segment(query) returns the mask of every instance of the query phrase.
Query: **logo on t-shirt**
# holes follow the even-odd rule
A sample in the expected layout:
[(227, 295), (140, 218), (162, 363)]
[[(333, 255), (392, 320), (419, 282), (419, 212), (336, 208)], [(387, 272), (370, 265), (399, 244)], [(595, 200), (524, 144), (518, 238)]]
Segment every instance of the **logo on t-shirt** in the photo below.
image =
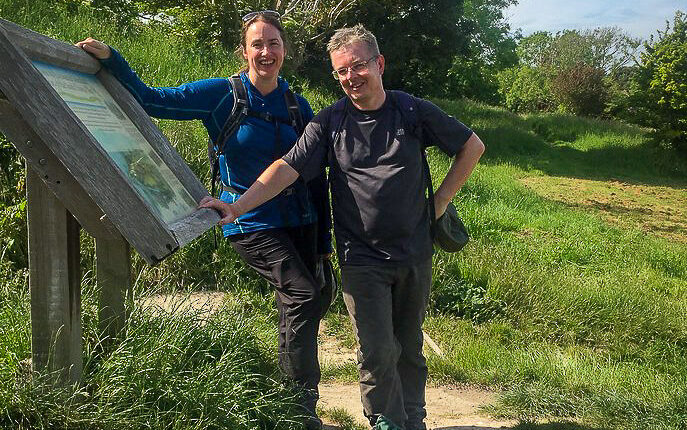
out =
[(398, 129), (397, 130), (396, 135), (399, 136), (403, 136), (405, 133), (404, 129), (402, 128)]

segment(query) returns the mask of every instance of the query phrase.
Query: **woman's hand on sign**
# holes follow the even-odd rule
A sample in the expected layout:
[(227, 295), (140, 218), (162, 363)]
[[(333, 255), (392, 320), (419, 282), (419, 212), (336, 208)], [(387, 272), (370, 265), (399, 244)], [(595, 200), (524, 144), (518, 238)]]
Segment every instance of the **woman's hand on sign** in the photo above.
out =
[(86, 39), (75, 44), (78, 47), (82, 49), (96, 58), (102, 60), (108, 59), (112, 55), (110, 47), (106, 44), (90, 37)]
[(237, 208), (233, 204), (229, 204), (215, 198), (209, 196), (205, 196), (199, 203), (198, 208), (210, 208), (215, 210), (219, 213), (222, 218), (218, 223), (220, 225), (225, 225), (234, 222), (239, 215)]

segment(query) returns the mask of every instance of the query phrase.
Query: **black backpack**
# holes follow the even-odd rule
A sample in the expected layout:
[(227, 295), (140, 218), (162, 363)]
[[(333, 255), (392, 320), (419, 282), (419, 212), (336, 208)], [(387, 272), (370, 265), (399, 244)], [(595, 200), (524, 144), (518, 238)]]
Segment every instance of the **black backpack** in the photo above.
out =
[[(285, 119), (277, 117), (268, 112), (259, 112), (250, 108), (246, 87), (238, 74), (229, 77), (229, 83), (233, 90), (234, 103), (230, 114), (224, 124), (220, 133), (215, 141), (208, 140), (208, 155), (211, 165), (211, 195), (216, 198), (216, 185), (220, 175), (219, 162), (220, 156), (224, 154), (226, 141), (237, 132), (238, 128), (246, 116), (253, 116), (275, 124), (282, 123), (293, 127), (298, 135), (302, 134), (305, 126), (298, 101), (294, 93), (289, 88), (285, 91), (284, 96), (289, 117)], [(277, 129), (275, 148), (279, 148), (279, 134)]]

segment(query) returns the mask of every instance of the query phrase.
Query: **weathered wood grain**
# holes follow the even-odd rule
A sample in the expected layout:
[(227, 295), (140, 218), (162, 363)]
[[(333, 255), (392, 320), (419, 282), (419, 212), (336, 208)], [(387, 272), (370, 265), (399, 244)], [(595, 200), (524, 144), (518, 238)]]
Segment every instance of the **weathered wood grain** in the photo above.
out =
[(110, 236), (114, 233), (118, 235), (118, 230), (106, 217), (101, 220), (104, 214), (101, 209), (97, 206), (71, 174), (23, 120), (7, 100), (0, 100), (0, 130), (14, 145), (27, 162), (67, 209), (78, 221), (81, 226), (93, 237)]
[(25, 54), (31, 59), (53, 64), (57, 66), (64, 67), (91, 74), (95, 74), (101, 67), (100, 63), (82, 50), (70, 44), (56, 40), (25, 28), (6, 20), (0, 19), (0, 27), (2, 27), (15, 45), (22, 49)]
[(180, 247), (192, 241), (208, 230), (208, 226), (215, 226), (219, 221), (221, 219), (219, 214), (214, 210), (210, 209), (202, 209), (196, 211), (187, 217), (170, 225), (170, 228), (174, 234)]
[(96, 271), (97, 283), (100, 290), (99, 321), (101, 334), (108, 343), (116, 339), (120, 336), (126, 320), (125, 302), (127, 295), (131, 293), (132, 282), (131, 275), (131, 261), (129, 245), (121, 235), (117, 234), (108, 237), (102, 236), (96, 239)]
[(82, 347), (79, 234), (80, 227), (76, 221), (32, 169), (27, 168), (27, 202), (29, 265), (29, 283), (31, 298), (32, 342), (32, 364), (35, 370), (46, 370), (59, 372), (61, 381), (76, 382), (80, 380), (83, 366), (82, 359)]
[(155, 264), (178, 248), (175, 238), (158, 217), (148, 206), (85, 127), (27, 58), (8, 38), (4, 30), (0, 29), (0, 83), (0, 89), (23, 119), (82, 186), (86, 192), (148, 263)]

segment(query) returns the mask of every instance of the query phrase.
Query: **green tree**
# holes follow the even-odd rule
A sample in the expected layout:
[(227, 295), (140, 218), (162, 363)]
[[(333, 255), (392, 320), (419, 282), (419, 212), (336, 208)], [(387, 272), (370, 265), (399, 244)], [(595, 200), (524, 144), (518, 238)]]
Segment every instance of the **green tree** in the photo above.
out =
[(604, 81), (605, 73), (603, 69), (584, 63), (580, 63), (564, 69), (557, 73), (551, 82), (551, 92), (562, 110), (573, 113), (577, 115), (598, 116), (603, 112), (606, 99), (607, 92)]
[(384, 76), (385, 86), (404, 90), (420, 96), (446, 96), (446, 85), (448, 72), (456, 55), (466, 55), (468, 51), (469, 25), (460, 19), (463, 13), (463, 0), (361, 0), (355, 9), (346, 14), (346, 23), (350, 25), (360, 22), (376, 35), (382, 52), (388, 60)]
[(552, 110), (556, 105), (553, 99), (548, 78), (543, 72), (541, 68), (537, 68), (528, 66), (519, 66), (501, 71), (497, 76), (500, 91), (506, 108), (515, 112), (527, 112), (547, 110)]
[(516, 42), (510, 31), (510, 26), (504, 15), (505, 8), (517, 3), (517, 0), (465, 0), (463, 19), (465, 26), (469, 30), (468, 43), (468, 50), (466, 54), (455, 56), (448, 74), (447, 91), (450, 97), (462, 96), (495, 104), (499, 101), (497, 75), (500, 71), (518, 64), (518, 58), (515, 51), (516, 47)]
[[(519, 40), (517, 51), (522, 67), (538, 69), (538, 76), (543, 76), (558, 109), (581, 115), (597, 116), (603, 113), (605, 105), (611, 91), (623, 91), (616, 85), (611, 85), (615, 76), (619, 76), (629, 62), (633, 59), (640, 41), (629, 36), (617, 27), (603, 27), (592, 30), (579, 31), (575, 30), (567, 30), (553, 34), (546, 32), (538, 32)], [(500, 87), (500, 91), (506, 95), (512, 89)], [(532, 72), (524, 71), (522, 76), (531, 76)], [(511, 81), (502, 79), (500, 83), (504, 85)], [(526, 103), (530, 107), (533, 103)]]
[(664, 31), (659, 31), (656, 37), (652, 36), (644, 45), (644, 51), (641, 55), (641, 62), (633, 80), (633, 90), (628, 104), (634, 107), (633, 116), (639, 122), (657, 129), (659, 137), (682, 151), (687, 152), (687, 14), (678, 10), (674, 16), (672, 28), (668, 22)]

